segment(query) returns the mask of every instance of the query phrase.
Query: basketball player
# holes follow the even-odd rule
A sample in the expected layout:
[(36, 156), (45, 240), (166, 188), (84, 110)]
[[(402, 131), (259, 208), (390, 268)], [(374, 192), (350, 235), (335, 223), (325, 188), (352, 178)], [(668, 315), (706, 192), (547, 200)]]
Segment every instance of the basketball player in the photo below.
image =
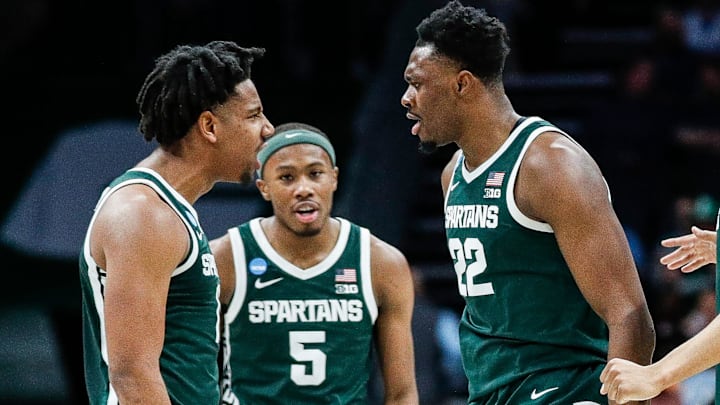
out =
[(434, 11), (415, 28), (418, 36), (404, 73), (408, 87), (400, 99), (408, 118), (415, 121), (410, 133), (419, 138), (421, 150), (428, 151), (454, 142), (459, 148), (442, 172), (447, 246), (455, 268), (458, 290), (466, 302), (460, 325), (460, 338), (464, 369), (469, 381), (469, 404), (600, 404), (608, 401), (600, 392), (599, 376), (608, 357), (623, 356), (647, 365), (656, 344), (653, 325), (627, 239), (610, 202), (608, 187), (592, 157), (565, 132), (542, 118), (517, 114), (504, 91), (502, 73), (509, 50), (509, 38), (504, 24), (481, 9), (465, 6), (455, 0)]
[(407, 261), (399, 250), (374, 236), (368, 230), (345, 219), (331, 216), (332, 203), (338, 177), (334, 149), (324, 133), (314, 127), (299, 122), (279, 126), (258, 155), (261, 166), (256, 184), (263, 197), (272, 204), (273, 216), (257, 218), (233, 228), (211, 243), (221, 278), (221, 300), (224, 306), (224, 338), (223, 404), (366, 404), (371, 370), (371, 350), (374, 343), (379, 355), (384, 384), (385, 404), (417, 404), (411, 320), (414, 301), (413, 282)]
[(137, 97), (141, 117), (140, 129), (147, 141), (156, 141), (158, 145), (151, 154), (109, 184), (100, 197), (88, 229), (80, 257), (85, 376), (90, 404), (218, 404), (220, 396), (217, 359), (219, 347), (218, 324), (219, 303), (217, 299), (219, 280), (208, 242), (192, 205), (219, 181), (236, 182), (251, 180), (256, 164), (256, 155), (266, 137), (275, 129), (264, 115), (262, 104), (250, 75), (252, 62), (265, 54), (263, 48), (243, 48), (230, 41), (215, 41), (201, 46), (178, 46), (157, 59), (154, 69), (148, 75)]

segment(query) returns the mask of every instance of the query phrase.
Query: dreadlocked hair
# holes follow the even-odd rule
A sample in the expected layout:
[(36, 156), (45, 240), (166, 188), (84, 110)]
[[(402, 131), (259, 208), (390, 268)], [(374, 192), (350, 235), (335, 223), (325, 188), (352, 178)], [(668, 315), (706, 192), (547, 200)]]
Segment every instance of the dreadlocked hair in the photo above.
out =
[(227, 101), (230, 96), (234, 94), (236, 85), (251, 78), (251, 66), (254, 60), (263, 56), (265, 52), (265, 48), (244, 48), (231, 41), (212, 41), (203, 46), (180, 45), (156, 59), (154, 68), (147, 76), (136, 98), (140, 114), (139, 130), (148, 142), (155, 138), (160, 145), (170, 144), (184, 137), (201, 113)]
[(418, 36), (416, 46), (432, 44), (437, 52), (459, 63), (462, 69), (467, 69), (486, 82), (496, 82), (501, 80), (506, 58), (510, 51), (509, 43), (510, 39), (504, 24), (496, 18), (488, 15), (485, 9), (463, 6), (459, 0), (452, 0), (443, 7), (434, 11), (415, 28)]

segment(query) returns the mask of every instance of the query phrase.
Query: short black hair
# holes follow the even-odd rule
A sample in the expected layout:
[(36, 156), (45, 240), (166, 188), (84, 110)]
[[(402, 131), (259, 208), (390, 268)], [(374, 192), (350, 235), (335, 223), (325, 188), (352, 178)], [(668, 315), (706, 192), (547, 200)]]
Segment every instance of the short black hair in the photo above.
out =
[(244, 48), (231, 41), (213, 41), (203, 45), (180, 45), (156, 59), (154, 68), (145, 79), (136, 99), (141, 117), (139, 127), (146, 140), (150, 141), (154, 138), (162, 145), (171, 144), (184, 137), (201, 113), (225, 102), (235, 91), (235, 87), (240, 83), (251, 78), (251, 66), (254, 60), (263, 56), (265, 52), (264, 48)]
[(457, 62), (461, 68), (471, 72), (485, 82), (492, 82), (501, 81), (506, 58), (510, 51), (510, 39), (504, 24), (496, 18), (488, 15), (486, 10), (462, 5), (459, 0), (451, 0), (444, 7), (434, 11), (416, 27), (418, 38), (415, 46), (433, 45), (437, 53), (441, 54)]

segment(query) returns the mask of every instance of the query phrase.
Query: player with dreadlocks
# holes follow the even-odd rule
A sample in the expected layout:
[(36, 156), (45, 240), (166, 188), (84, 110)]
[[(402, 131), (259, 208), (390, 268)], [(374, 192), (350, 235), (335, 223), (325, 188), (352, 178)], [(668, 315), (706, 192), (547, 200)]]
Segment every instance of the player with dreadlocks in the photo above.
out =
[(265, 54), (263, 48), (244, 48), (227, 41), (214, 41), (202, 46), (179, 46), (157, 59), (153, 71), (147, 76), (137, 98), (141, 118), (139, 128), (147, 141), (155, 140), (158, 145), (152, 153), (109, 184), (100, 197), (89, 225), (80, 256), (86, 389), (91, 404), (177, 403), (192, 404), (215, 404), (219, 402), (217, 354), (219, 346), (218, 325), (219, 302), (217, 298), (219, 281), (215, 262), (193, 204), (218, 182), (241, 182), (251, 180), (257, 164), (257, 151), (275, 129), (264, 115), (262, 103), (250, 75), (252, 62)]

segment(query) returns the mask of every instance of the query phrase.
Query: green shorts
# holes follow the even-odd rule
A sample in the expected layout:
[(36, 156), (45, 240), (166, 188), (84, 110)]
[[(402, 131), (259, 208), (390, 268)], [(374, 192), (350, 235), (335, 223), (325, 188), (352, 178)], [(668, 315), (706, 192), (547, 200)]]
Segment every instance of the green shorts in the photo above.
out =
[(470, 403), (474, 405), (521, 405), (599, 405), (608, 403), (607, 396), (600, 394), (601, 383), (599, 377), (605, 365), (603, 362), (596, 365), (576, 368), (565, 368), (539, 372), (531, 374), (516, 382), (503, 387), (491, 394)]

